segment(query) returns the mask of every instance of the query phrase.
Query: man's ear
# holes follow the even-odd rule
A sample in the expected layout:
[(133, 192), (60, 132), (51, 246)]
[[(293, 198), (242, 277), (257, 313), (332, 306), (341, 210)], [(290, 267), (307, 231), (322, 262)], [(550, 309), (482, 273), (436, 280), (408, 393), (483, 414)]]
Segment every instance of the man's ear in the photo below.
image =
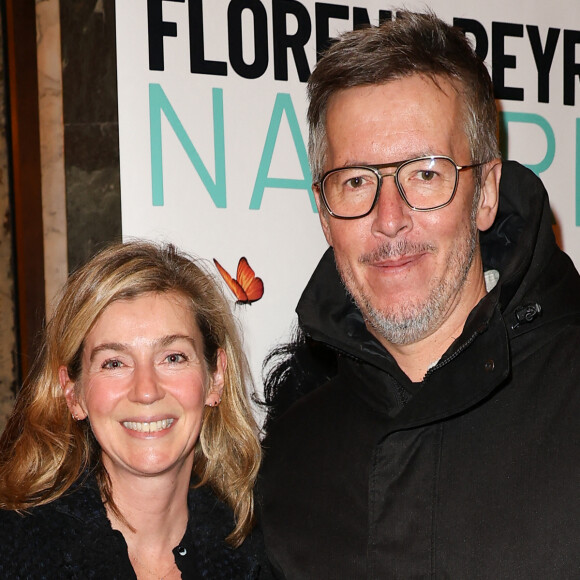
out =
[(330, 229), (329, 222), (330, 216), (322, 200), (320, 190), (320, 186), (313, 184), (312, 188), (315, 198), (316, 203), (323, 232), (329, 246), (333, 247), (332, 241), (332, 237)]
[(218, 406), (221, 401), (225, 382), (225, 374), (227, 366), (227, 355), (223, 349), (219, 349), (217, 359), (216, 368), (211, 377), (209, 390), (205, 402), (206, 406), (213, 407)]
[(75, 386), (77, 384), (70, 379), (67, 368), (64, 365), (59, 367), (59, 382), (65, 398), (68, 407), (71, 414), (75, 420), (82, 420), (87, 417), (87, 413), (83, 407), (78, 401)]
[(500, 159), (494, 159), (483, 166), (482, 170), (481, 185), (481, 189), (476, 220), (477, 228), (481, 231), (485, 231), (491, 227), (497, 214), (499, 203), (499, 186), (502, 168), (502, 163)]

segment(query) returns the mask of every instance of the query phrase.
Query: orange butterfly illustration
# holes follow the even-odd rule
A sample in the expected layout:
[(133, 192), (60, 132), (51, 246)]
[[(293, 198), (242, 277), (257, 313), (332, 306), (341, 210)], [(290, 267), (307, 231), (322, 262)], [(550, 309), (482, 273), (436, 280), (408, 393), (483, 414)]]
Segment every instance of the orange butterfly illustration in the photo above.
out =
[(262, 298), (264, 291), (264, 286), (263, 282), (260, 278), (255, 276), (254, 270), (250, 267), (246, 258), (242, 257), (239, 261), (237, 270), (236, 279), (233, 279), (229, 273), (222, 267), (216, 259), (213, 260), (219, 272), (228, 286), (232, 291), (237, 299), (237, 304), (250, 304)]

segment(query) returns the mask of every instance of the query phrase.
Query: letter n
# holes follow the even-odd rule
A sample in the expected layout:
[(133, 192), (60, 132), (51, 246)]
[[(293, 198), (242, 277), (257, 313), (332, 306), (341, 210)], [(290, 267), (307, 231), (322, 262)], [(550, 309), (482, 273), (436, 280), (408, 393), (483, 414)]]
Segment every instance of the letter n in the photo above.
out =
[(216, 207), (225, 209), (226, 203), (225, 141), (224, 136), (223, 91), (216, 88), (212, 89), (213, 107), (215, 178), (215, 182), (212, 178), (163, 90), (159, 84), (151, 83), (149, 87), (151, 161), (152, 183), (152, 200), (153, 206), (164, 206), (163, 166), (161, 116), (162, 111), (211, 197)]

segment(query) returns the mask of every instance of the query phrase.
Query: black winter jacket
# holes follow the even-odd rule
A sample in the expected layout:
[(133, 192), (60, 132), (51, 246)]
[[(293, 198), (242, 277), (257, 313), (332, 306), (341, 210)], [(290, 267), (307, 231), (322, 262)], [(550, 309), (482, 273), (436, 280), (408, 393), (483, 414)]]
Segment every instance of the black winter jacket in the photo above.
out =
[[(0, 575), (1, 579), (54, 580), (74, 579), (79, 580), (123, 580), (136, 579), (122, 534), (111, 527), (95, 481), (90, 477), (82, 486), (78, 486), (73, 492), (43, 506), (38, 506), (23, 516), (13, 511), (0, 510)], [(230, 508), (218, 500), (208, 487), (190, 490), (188, 501), (190, 515), (186, 532), (179, 545), (173, 551), (183, 579), (229, 579), (233, 580), (258, 578), (263, 557), (263, 543), (259, 532), (252, 533), (238, 549), (231, 549), (223, 540), (235, 527)]]
[[(580, 278), (570, 259), (557, 247), (551, 227), (551, 215), (544, 187), (534, 174), (514, 162), (503, 163), (499, 213), (492, 230), (481, 235), (483, 266), (500, 271), (499, 283), (472, 311), (461, 335), (419, 385), (410, 382), (387, 351), (367, 332), (361, 315), (343, 289), (329, 249), (305, 290), (297, 309), (300, 326), (308, 338), (286, 367), (278, 400), (288, 400), (294, 387), (307, 392), (276, 420), (270, 422), (260, 483), (263, 528), (268, 555), (281, 578), (388, 579), (400, 578), (505, 579), (580, 579)], [(330, 352), (333, 362), (327, 370), (321, 368), (319, 351)], [(315, 375), (335, 375), (325, 383)]]

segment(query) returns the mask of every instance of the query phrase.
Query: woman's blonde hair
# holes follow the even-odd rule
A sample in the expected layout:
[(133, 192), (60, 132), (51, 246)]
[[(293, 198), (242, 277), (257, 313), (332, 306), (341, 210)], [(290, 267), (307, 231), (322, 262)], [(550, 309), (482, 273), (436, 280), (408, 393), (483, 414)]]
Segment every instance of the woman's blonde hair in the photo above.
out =
[(104, 501), (122, 518), (113, 501), (110, 480), (100, 460), (100, 448), (87, 421), (77, 422), (71, 417), (59, 381), (58, 367), (65, 365), (72, 381), (80, 379), (82, 354), (85, 338), (105, 308), (117, 300), (134, 298), (149, 293), (175, 292), (187, 298), (204, 341), (204, 359), (210, 373), (216, 369), (219, 348), (226, 352), (227, 364), (222, 401), (218, 407), (205, 407), (200, 435), (195, 449), (193, 470), (199, 485), (208, 484), (234, 511), (236, 526), (227, 539), (234, 546), (240, 545), (253, 526), (253, 489), (261, 457), (258, 430), (249, 405), (248, 391), (251, 381), (247, 361), (243, 353), (238, 329), (227, 301), (214, 279), (199, 262), (181, 253), (173, 245), (158, 245), (150, 242), (135, 241), (115, 244), (100, 252), (69, 278), (47, 327), (41, 350), (30, 377), (19, 394), (12, 414), (0, 441), (0, 508), (22, 510), (50, 502), (63, 495), (87, 468), (94, 468)]

